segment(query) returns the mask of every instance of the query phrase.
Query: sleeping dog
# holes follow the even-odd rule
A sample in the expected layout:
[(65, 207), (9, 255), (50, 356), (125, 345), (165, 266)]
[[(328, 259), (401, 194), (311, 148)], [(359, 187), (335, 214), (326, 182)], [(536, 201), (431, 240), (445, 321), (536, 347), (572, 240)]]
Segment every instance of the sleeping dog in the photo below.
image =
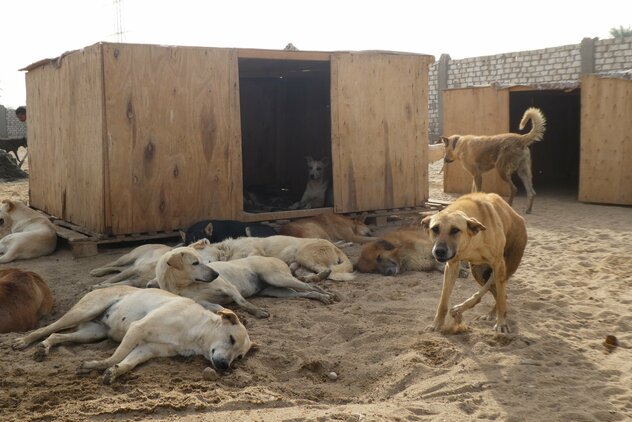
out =
[[(252, 345), (246, 329), (231, 310), (223, 310), (215, 314), (190, 300), (159, 289), (140, 289), (128, 286), (115, 286), (90, 292), (57, 321), (15, 340), (13, 345), (14, 349), (22, 349), (45, 336), (34, 356), (38, 361), (47, 356), (52, 346), (66, 342), (85, 343), (110, 338), (121, 343), (112, 356), (104, 360), (84, 361), (76, 373), (87, 373), (93, 370), (106, 370), (102, 382), (109, 384), (141, 363), (156, 357), (204, 355), (217, 371), (226, 371), (234, 360), (246, 354)], [(196, 278), (207, 280), (213, 276), (212, 269), (200, 264)], [(72, 327), (75, 331), (67, 332)]]
[(229, 238), (235, 238), (247, 236), (250, 237), (266, 237), (278, 234), (273, 227), (259, 223), (246, 223), (230, 220), (203, 220), (194, 224), (184, 232), (179, 232), (184, 243), (188, 245), (201, 239), (207, 238), (211, 243), (219, 242)]
[(222, 309), (221, 305), (235, 302), (248, 312), (259, 318), (269, 317), (269, 313), (247, 301), (246, 297), (258, 295), (283, 298), (300, 297), (318, 300), (326, 304), (333, 304), (333, 296), (314, 284), (307, 284), (295, 278), (286, 264), (278, 258), (257, 256), (252, 256), (227, 262), (212, 262), (206, 264), (218, 275), (210, 282), (195, 280), (196, 266), (203, 262), (202, 253), (211, 246), (207, 239), (203, 239), (188, 247), (181, 247), (167, 253), (160, 259), (156, 268), (156, 280), (149, 283), (147, 287), (155, 287), (156, 284), (162, 289), (194, 300), (210, 310)]

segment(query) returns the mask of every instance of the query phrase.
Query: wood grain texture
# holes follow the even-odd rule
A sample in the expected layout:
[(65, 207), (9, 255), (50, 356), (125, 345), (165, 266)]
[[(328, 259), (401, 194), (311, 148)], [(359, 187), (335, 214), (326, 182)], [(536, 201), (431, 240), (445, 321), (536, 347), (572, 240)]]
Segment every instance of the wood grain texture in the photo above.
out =
[(240, 215), (243, 202), (239, 111), (237, 50), (189, 47), (173, 47), (123, 44), (104, 44), (104, 52), (109, 178), (111, 212), (109, 217), (112, 234), (178, 229), (204, 218), (234, 218)]
[(347, 212), (383, 209), (419, 205), (428, 198), (427, 158), (427, 81), (428, 65), (433, 62), (433, 57), (423, 56), (359, 53), (333, 53), (331, 66), (332, 72), (331, 90), (332, 150), (335, 212)]
[(104, 223), (103, 102), (103, 85), (101, 45), (96, 44), (29, 71), (26, 75), (28, 113), (27, 132), (29, 151), (29, 166), (30, 202), (31, 206), (68, 221), (101, 232), (105, 229)]
[(628, 80), (600, 77), (592, 75), (587, 75), (582, 78), (581, 99), (581, 134), (579, 200), (589, 202), (628, 205), (632, 205), (632, 81)]

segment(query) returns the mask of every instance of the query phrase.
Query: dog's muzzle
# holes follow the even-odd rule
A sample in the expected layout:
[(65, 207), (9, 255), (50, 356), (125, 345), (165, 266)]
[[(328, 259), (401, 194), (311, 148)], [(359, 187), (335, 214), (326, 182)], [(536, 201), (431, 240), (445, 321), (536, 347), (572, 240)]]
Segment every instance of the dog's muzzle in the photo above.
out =
[(432, 253), (436, 260), (442, 263), (444, 263), (448, 261), (454, 257), (454, 254), (448, 246), (444, 244), (440, 245), (436, 243), (432, 250)]
[(220, 372), (224, 372), (228, 370), (230, 366), (230, 363), (224, 358), (220, 358), (212, 357), (211, 361), (214, 368), (215, 369)]

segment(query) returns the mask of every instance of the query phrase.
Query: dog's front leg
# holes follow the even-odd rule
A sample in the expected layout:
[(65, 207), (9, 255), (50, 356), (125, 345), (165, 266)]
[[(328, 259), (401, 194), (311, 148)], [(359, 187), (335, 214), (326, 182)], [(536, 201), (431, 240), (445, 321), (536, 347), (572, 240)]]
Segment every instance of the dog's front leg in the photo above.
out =
[(136, 366), (153, 358), (160, 357), (167, 357), (175, 355), (177, 353), (172, 348), (164, 344), (145, 343), (138, 346), (131, 351), (121, 362), (110, 367), (104, 372), (103, 379), (103, 383), (109, 385), (116, 379), (136, 367)]
[(443, 281), (442, 290), (438, 306), (434, 320), (431, 326), (427, 327), (431, 331), (438, 331), (443, 327), (448, 309), (449, 298), (450, 298), (460, 267), (460, 262), (457, 260), (448, 262), (445, 267)]
[(480, 302), (482, 298), (490, 289), (494, 281), (493, 282), (494, 277), (492, 275), (488, 280), (478, 291), (465, 301), (453, 307), (450, 311), (451, 316), (452, 316), (457, 324), (462, 322), (462, 313), (467, 310), (471, 308)]

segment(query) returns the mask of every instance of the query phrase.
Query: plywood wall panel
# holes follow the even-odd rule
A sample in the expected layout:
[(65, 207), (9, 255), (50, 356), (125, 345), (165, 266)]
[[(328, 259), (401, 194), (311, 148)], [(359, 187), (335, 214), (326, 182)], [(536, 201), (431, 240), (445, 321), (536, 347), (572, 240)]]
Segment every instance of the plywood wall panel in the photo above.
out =
[(236, 218), (243, 208), (237, 57), (236, 50), (207, 48), (106, 44), (104, 48), (108, 152), (112, 233), (123, 233), (170, 230), (186, 226), (201, 218)]
[(65, 56), (61, 59), (29, 70), (26, 75), (28, 118), (27, 123), (29, 159), (30, 204), (35, 208), (96, 232), (103, 232), (105, 224), (104, 216), (103, 107), (103, 89), (101, 45), (97, 44)]
[(421, 205), (428, 198), (427, 157), (427, 115), (428, 65), (433, 62), (433, 57), (423, 56), (359, 53), (333, 53), (332, 58), (331, 104), (332, 126), (332, 157), (333, 163), (335, 212), (346, 212), (394, 208)]
[(581, 96), (581, 135), (579, 201), (627, 205), (632, 205), (632, 81), (612, 78), (602, 78), (592, 75), (582, 77)]

